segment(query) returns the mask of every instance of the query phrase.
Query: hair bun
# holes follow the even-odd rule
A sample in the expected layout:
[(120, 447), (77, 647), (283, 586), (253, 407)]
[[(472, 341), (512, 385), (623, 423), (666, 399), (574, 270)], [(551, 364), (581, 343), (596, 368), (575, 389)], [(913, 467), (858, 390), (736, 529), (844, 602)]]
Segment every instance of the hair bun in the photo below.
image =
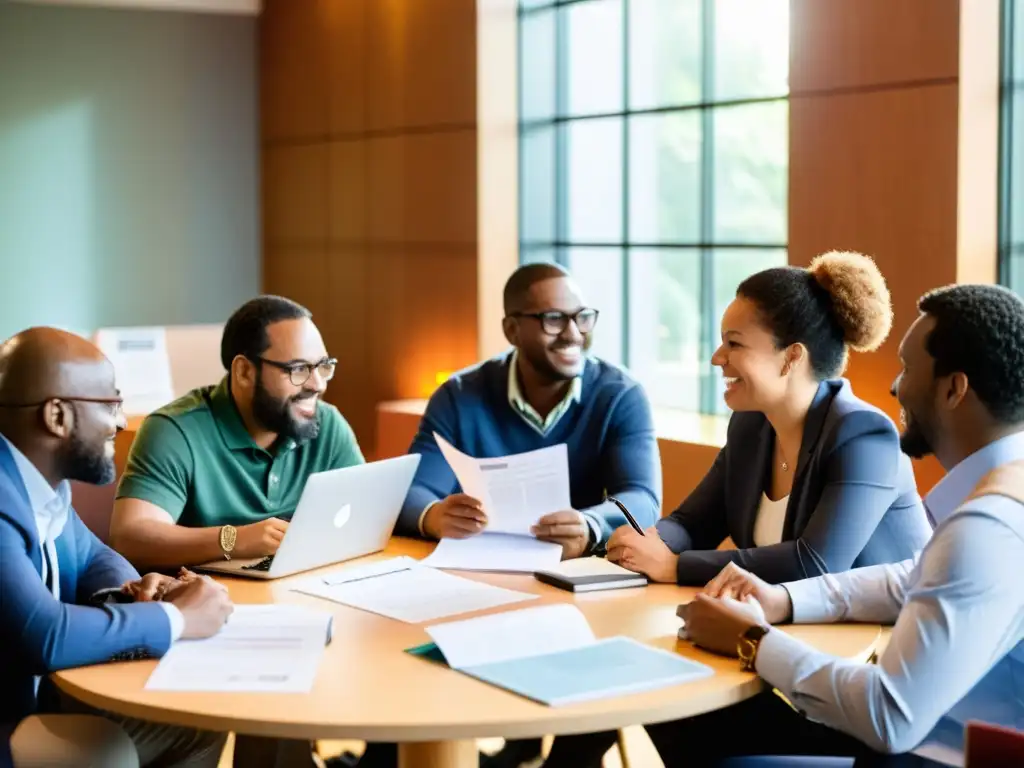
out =
[(887, 337), (892, 327), (893, 317), (890, 294), (882, 275), (871, 258), (860, 253), (843, 251), (831, 251), (818, 256), (812, 261), (808, 271), (818, 284), (830, 294), (835, 316), (844, 333), (844, 341), (856, 352), (870, 352), (878, 348)]

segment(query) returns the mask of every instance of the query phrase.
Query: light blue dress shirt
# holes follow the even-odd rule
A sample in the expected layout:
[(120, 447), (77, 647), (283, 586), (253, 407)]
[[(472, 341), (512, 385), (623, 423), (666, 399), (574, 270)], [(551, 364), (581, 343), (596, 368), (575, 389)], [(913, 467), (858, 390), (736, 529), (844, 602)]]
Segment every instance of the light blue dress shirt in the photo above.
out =
[[(72, 496), (69, 482), (65, 479), (54, 489), (29, 459), (4, 436), (0, 435), (1, 439), (7, 444), (24, 486), (37, 524), (43, 567), (42, 577), (56, 600), (60, 600), (59, 560), (55, 548), (55, 542), (64, 530), (70, 513)], [(171, 630), (171, 644), (181, 637), (184, 627), (184, 617), (174, 604), (160, 602), (161, 606), (167, 614)]]
[(957, 465), (928, 495), (926, 502), (938, 526), (918, 557), (898, 564), (873, 566), (784, 585), (792, 597), (794, 623), (817, 623), (843, 621), (895, 623), (889, 644), (876, 664), (857, 663), (825, 654), (775, 628), (762, 641), (755, 663), (760, 676), (783, 693), (807, 717), (854, 736), (877, 751), (892, 753), (912, 752), (949, 765), (963, 765), (964, 723), (973, 719), (1022, 730), (1024, 722), (1024, 505), (1003, 496), (985, 496), (964, 503), (982, 478), (997, 466), (1024, 458), (1024, 432), (989, 444)]

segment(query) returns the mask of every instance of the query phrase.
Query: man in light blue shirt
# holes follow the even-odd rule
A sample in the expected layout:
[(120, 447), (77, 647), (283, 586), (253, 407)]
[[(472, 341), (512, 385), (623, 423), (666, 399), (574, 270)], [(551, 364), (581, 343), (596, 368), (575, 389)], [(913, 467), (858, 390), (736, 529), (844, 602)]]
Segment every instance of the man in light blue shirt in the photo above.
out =
[[(933, 453), (949, 472), (925, 500), (937, 527), (930, 541), (914, 561), (865, 568), (773, 587), (736, 567), (727, 568), (706, 587), (704, 594), (680, 610), (689, 640), (711, 650), (737, 656), (792, 703), (791, 709), (771, 692), (719, 713), (647, 729), (669, 765), (696, 745), (715, 754), (827, 754), (871, 757), (873, 765), (963, 765), (964, 726), (970, 719), (1024, 729), (1024, 536), (1024, 302), (1011, 292), (995, 286), (963, 285), (933, 291), (919, 302), (921, 314), (900, 344), (902, 370), (893, 388), (904, 412), (903, 449), (914, 458)], [(769, 624), (787, 621), (806, 623), (853, 621), (895, 624), (890, 641), (876, 664), (859, 663), (823, 654)], [(758, 616), (751, 595), (765, 612)]]

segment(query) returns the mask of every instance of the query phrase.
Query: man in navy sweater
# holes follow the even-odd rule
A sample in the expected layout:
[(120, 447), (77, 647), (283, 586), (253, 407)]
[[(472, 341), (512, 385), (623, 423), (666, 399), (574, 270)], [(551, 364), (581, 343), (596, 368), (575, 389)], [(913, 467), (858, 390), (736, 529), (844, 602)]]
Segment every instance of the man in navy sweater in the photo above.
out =
[[(599, 312), (585, 305), (578, 287), (563, 268), (550, 263), (533, 263), (518, 268), (505, 284), (503, 331), (513, 350), (453, 375), (431, 398), (410, 451), (423, 456), (396, 527), (396, 534), (436, 539), (469, 537), (484, 530), (487, 520), (480, 501), (461, 493), (455, 477), (435, 442), (434, 431), (465, 454), (481, 459), (520, 453), (564, 443), (567, 447), (572, 508), (541, 516), (532, 532), (540, 539), (561, 543), (565, 559), (601, 551), (612, 531), (628, 522), (606, 495), (618, 498), (642, 527), (652, 526), (658, 519), (661, 501), (660, 461), (649, 403), (640, 385), (621, 369), (587, 355)], [(541, 741), (512, 741), (496, 757), (481, 756), (481, 766), (514, 766), (540, 755)], [(370, 744), (359, 763), (361, 768), (390, 768), (396, 764), (395, 745)]]
[(567, 445), (572, 508), (541, 516), (532, 532), (540, 539), (561, 543), (566, 560), (601, 550), (612, 531), (628, 522), (607, 496), (616, 496), (643, 527), (657, 522), (660, 506), (660, 463), (649, 403), (641, 386), (620, 368), (587, 355), (599, 312), (584, 305), (579, 288), (564, 269), (548, 262), (523, 265), (508, 279), (504, 291), (503, 331), (513, 350), (455, 374), (432, 396), (410, 451), (423, 456), (395, 532), (435, 539), (469, 537), (486, 529), (486, 516), (479, 501), (459, 492), (455, 477), (435, 442), (434, 432), (468, 455), (481, 459), (521, 453), (563, 443)]

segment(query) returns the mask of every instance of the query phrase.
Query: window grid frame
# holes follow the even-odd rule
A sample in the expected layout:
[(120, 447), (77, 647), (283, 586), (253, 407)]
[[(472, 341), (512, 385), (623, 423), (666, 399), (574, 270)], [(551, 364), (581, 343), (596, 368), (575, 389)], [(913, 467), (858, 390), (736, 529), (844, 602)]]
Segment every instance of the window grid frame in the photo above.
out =
[[(621, 359), (623, 367), (630, 367), (630, 262), (632, 250), (670, 249), (695, 251), (700, 263), (700, 339), (701, 370), (698, 385), (698, 413), (716, 416), (720, 411), (713, 368), (707, 363), (717, 346), (714, 252), (728, 250), (788, 251), (788, 237), (782, 242), (714, 242), (714, 117), (717, 109), (756, 104), (788, 103), (790, 94), (716, 100), (708, 98), (714, 92), (715, 34), (714, 0), (701, 0), (701, 95), (697, 103), (664, 104), (656, 107), (630, 108), (630, 0), (622, 0), (622, 110), (618, 111), (568, 115), (568, 33), (563, 8), (603, 0), (554, 0), (534, 6), (517, 8), (517, 55), (523, 60), (523, 20), (535, 14), (552, 13), (554, 28), (554, 114), (549, 118), (518, 121), (519, 146), (529, 131), (550, 127), (554, 133), (553, 187), (555, 208), (553, 241), (523, 240), (525, 206), (521, 203), (526, 160), (520, 151), (518, 162), (519, 198), (519, 263), (527, 252), (551, 251), (555, 263), (568, 268), (568, 248), (607, 248), (621, 251), (622, 278)], [(701, 123), (700, 178), (701, 211), (698, 242), (670, 241), (643, 242), (630, 240), (630, 128), (633, 116), (686, 113), (699, 110)], [(600, 119), (620, 119), (622, 128), (622, 237), (619, 242), (570, 240), (568, 236), (567, 124)], [(523, 66), (517, 64), (517, 83), (520, 106), (523, 86)]]
[(1013, 183), (1013, 164), (1015, 152), (1024, 150), (1024, 143), (1014, 142), (1014, 127), (1016, 120), (1014, 98), (1016, 94), (1024, 94), (1024, 73), (1016, 73), (1014, 65), (1015, 46), (1024, 44), (1024, 40), (1016, 39), (1016, 15), (1018, 11), (1012, 0), (1003, 0), (1000, 9), (1000, 84), (999, 146), (998, 251), (997, 264), (999, 284), (1012, 288), (1021, 280), (1016, 279), (1015, 256), (1024, 255), (1024, 222), (1014, 222), (1012, 209)]

